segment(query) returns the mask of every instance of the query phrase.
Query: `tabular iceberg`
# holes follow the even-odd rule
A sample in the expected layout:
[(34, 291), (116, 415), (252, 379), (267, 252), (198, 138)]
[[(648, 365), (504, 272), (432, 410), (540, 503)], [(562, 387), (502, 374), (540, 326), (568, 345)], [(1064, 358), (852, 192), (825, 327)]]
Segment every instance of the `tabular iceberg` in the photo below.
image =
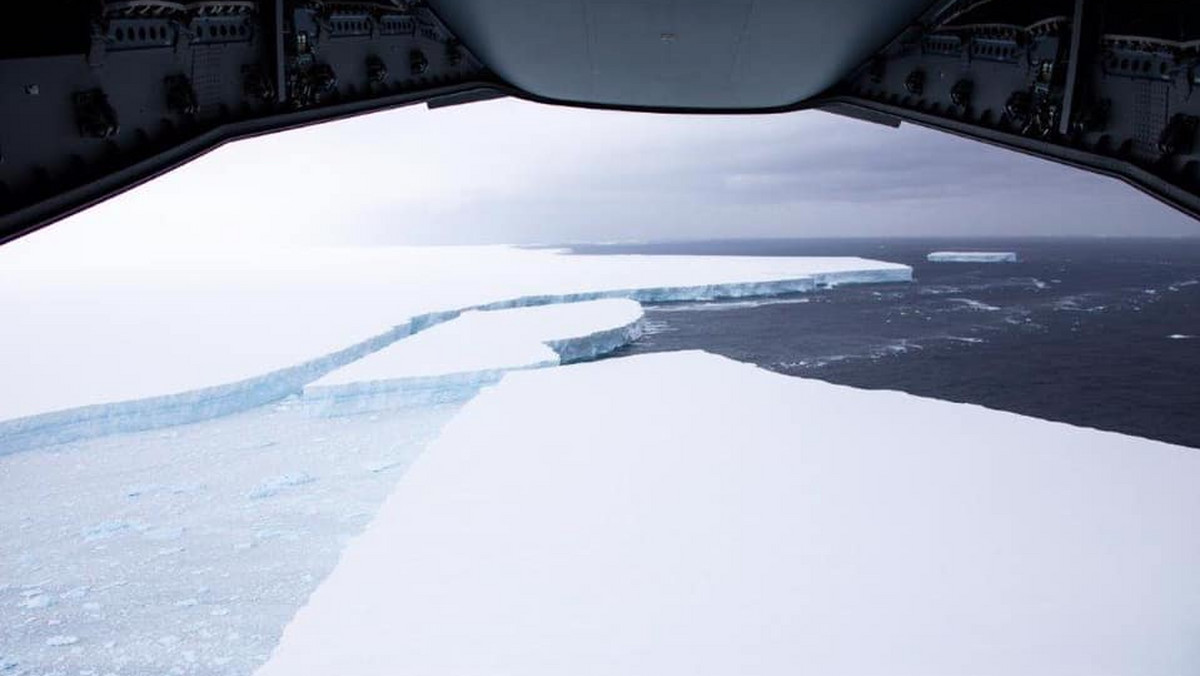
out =
[(1182, 447), (895, 392), (867, 391), (781, 375), (698, 351), (652, 354), (514, 374), (468, 403), (398, 485), (367, 530), (344, 550), (339, 564), (294, 618), (260, 676), (427, 674), (796, 674), (1181, 674), (1200, 670), (1195, 571), (1199, 566), (1200, 454)]
[[(63, 326), (40, 327), (33, 320), (21, 326), (27, 348), (10, 350), (10, 361), (0, 360), (0, 375), (39, 387), (41, 397), (23, 397), (16, 391), (0, 410), (0, 424), (0, 455), (57, 443), (199, 421), (253, 408), (300, 393), (307, 384), (392, 344), (468, 312), (620, 298), (644, 302), (727, 299), (803, 292), (843, 284), (912, 281), (910, 266), (857, 258), (650, 256), (565, 256), (554, 252), (482, 247), (432, 251), (420, 248), (358, 252), (328, 270), (308, 260), (279, 262), (282, 280), (309, 288), (309, 293), (289, 292), (285, 298), (305, 297), (304, 312), (284, 311), (277, 295), (255, 296), (253, 285), (161, 307), (151, 302), (170, 329), (131, 336), (116, 320), (77, 330), (93, 342), (87, 353), (102, 356), (79, 362), (77, 353), (66, 354), (80, 366), (71, 385), (51, 387), (63, 367), (54, 360), (29, 368), (20, 361), (28, 353), (55, 354), (41, 343), (61, 337)], [(192, 306), (215, 302), (220, 306), (210, 311), (228, 325), (257, 327), (214, 342), (189, 313)], [(255, 373), (242, 356), (279, 361), (290, 355), (302, 355), (291, 362)], [(134, 361), (148, 377), (129, 379), (127, 371), (113, 367)], [(582, 344), (557, 345), (567, 362), (585, 357), (573, 354)], [(125, 295), (99, 285), (94, 292), (104, 301)], [(402, 308), (426, 308), (389, 327)], [(8, 300), (16, 308), (35, 305), (19, 294)], [(131, 300), (112, 310), (126, 312), (141, 305)], [(358, 332), (367, 325), (388, 327), (376, 334)], [(137, 351), (137, 342), (159, 346), (158, 351)], [(316, 256), (323, 265), (331, 254)], [(243, 307), (241, 296), (253, 297)], [(320, 283), (319, 294), (308, 287)]]
[(980, 263), (1013, 263), (1018, 262), (1018, 255), (1014, 252), (957, 251), (940, 251), (928, 253), (927, 262), (957, 262)]

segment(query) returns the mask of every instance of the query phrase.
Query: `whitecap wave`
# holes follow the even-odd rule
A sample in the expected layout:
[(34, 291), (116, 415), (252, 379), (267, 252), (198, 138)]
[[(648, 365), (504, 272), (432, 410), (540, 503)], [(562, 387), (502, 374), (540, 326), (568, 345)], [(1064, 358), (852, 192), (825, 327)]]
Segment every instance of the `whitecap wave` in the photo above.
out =
[(643, 337), (672, 332), (679, 330), (672, 326), (667, 322), (647, 319), (643, 321), (642, 332)]
[(964, 308), (977, 311), (987, 311), (989, 312), (1002, 310), (1000, 307), (987, 304), (973, 299), (965, 298), (949, 298), (948, 301), (961, 304)]
[(1073, 296), (1066, 296), (1054, 302), (1053, 307), (1054, 311), (1075, 312), (1086, 312), (1091, 313), (1104, 311), (1108, 306), (1098, 304), (1092, 305), (1088, 296), (1082, 295), (1077, 295)]
[(942, 285), (929, 285), (918, 288), (918, 295), (944, 295), (962, 293), (964, 288), (958, 286)]
[(985, 339), (975, 337), (953, 336), (952, 335), (943, 337), (947, 340), (971, 344), (977, 344), (986, 343)]
[(802, 297), (800, 298), (763, 298), (750, 300), (730, 301), (706, 301), (687, 303), (673, 303), (653, 306), (654, 312), (716, 312), (756, 308), (775, 305), (806, 304), (814, 301), (811, 297)]
[(922, 345), (907, 339), (900, 340), (888, 343), (869, 347), (860, 353), (824, 355), (791, 361), (785, 361), (775, 362), (769, 366), (774, 370), (788, 372), (819, 369), (830, 365), (853, 360), (868, 360), (875, 361), (885, 358), (925, 349)]

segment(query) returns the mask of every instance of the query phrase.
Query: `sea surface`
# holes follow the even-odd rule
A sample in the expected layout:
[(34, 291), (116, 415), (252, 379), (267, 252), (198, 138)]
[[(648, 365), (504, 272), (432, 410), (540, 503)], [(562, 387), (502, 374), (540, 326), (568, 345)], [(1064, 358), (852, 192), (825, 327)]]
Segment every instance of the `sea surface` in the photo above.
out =
[[(1200, 239), (1030, 239), (1026, 240), (852, 239), (828, 240), (800, 239), (573, 246), (577, 254), (852, 255), (910, 264), (914, 270), (914, 283), (842, 287), (789, 297), (729, 302), (664, 304), (647, 306), (648, 333), (624, 350), (624, 354), (690, 349), (707, 350), (782, 373), (870, 389), (891, 389), (1200, 448)], [(1018, 263), (928, 263), (925, 254), (937, 250), (1016, 251)]]

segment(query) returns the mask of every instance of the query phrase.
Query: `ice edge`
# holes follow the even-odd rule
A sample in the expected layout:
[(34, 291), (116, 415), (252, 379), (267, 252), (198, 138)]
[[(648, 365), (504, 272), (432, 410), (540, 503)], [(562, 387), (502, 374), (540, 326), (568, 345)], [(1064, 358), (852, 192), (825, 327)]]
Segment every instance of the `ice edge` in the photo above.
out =
[[(769, 281), (718, 283), (692, 286), (651, 287), (525, 296), (417, 315), (376, 336), (299, 364), (230, 383), (160, 396), (77, 407), (0, 421), (0, 455), (118, 433), (135, 432), (210, 419), (265, 405), (303, 392), (304, 386), (335, 370), (416, 333), (475, 310), (495, 310), (625, 297), (640, 302), (705, 301), (809, 292), (817, 288), (842, 285), (912, 281), (912, 268), (889, 263), (884, 267), (824, 273)], [(599, 357), (603, 352), (573, 354), (578, 345), (563, 345), (562, 362)], [(551, 340), (550, 347), (559, 351)]]
[(311, 413), (323, 416), (340, 416), (403, 407), (434, 405), (468, 400), (485, 387), (499, 382), (507, 372), (544, 368), (594, 359), (607, 355), (637, 339), (644, 331), (644, 313), (639, 313), (638, 317), (621, 325), (575, 336), (547, 340), (542, 343), (556, 352), (556, 358), (523, 365), (434, 375), (367, 380), (329, 385), (309, 385), (304, 387), (301, 405)]

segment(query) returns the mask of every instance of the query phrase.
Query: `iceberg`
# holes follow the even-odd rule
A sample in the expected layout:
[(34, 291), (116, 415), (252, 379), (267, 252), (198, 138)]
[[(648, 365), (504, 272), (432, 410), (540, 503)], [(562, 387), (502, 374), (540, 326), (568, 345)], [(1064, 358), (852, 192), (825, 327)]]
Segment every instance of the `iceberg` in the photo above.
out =
[[(552, 250), (526, 250), (503, 247), (401, 247), (395, 248), (307, 252), (224, 261), (156, 261), (161, 269), (80, 269), (85, 280), (71, 286), (41, 266), (17, 260), (0, 269), (0, 309), (15, 318), (0, 365), (0, 381), (23, 384), (0, 392), (0, 455), (70, 441), (181, 424), (228, 415), (297, 395), (320, 378), (397, 342), (470, 312), (614, 299), (648, 302), (732, 299), (795, 293), (844, 284), (911, 281), (910, 266), (851, 257), (575, 256)], [(570, 352), (585, 345), (562, 345), (566, 362), (578, 359)], [(41, 308), (87, 308), (87, 312), (53, 313)], [(221, 279), (195, 275), (215, 268), (223, 270)], [(157, 281), (152, 286), (140, 281), (144, 275)], [(143, 377), (129, 378), (130, 367)]]
[(839, 673), (999, 674), (1126, 673), (1150, 676), (1200, 672), (1195, 572), (1199, 567), (1200, 455), (1187, 448), (890, 391), (867, 391), (781, 375), (698, 351), (652, 354), (512, 374), (468, 403), (410, 469), (364, 532), (346, 547), (337, 566), (295, 615), (259, 676), (427, 674), (752, 674)]
[(940, 251), (928, 253), (927, 262), (955, 262), (978, 263), (1013, 263), (1018, 262), (1018, 255), (1014, 252), (961, 251)]
[(409, 406), (421, 406), (462, 401), (473, 397), (481, 388), (499, 381), (507, 371), (540, 368), (598, 358), (635, 340), (642, 332), (644, 314), (640, 303), (627, 299), (607, 299), (509, 309), (471, 310), (324, 376), (303, 388), (303, 403), (309, 410), (326, 415), (341, 415)]

